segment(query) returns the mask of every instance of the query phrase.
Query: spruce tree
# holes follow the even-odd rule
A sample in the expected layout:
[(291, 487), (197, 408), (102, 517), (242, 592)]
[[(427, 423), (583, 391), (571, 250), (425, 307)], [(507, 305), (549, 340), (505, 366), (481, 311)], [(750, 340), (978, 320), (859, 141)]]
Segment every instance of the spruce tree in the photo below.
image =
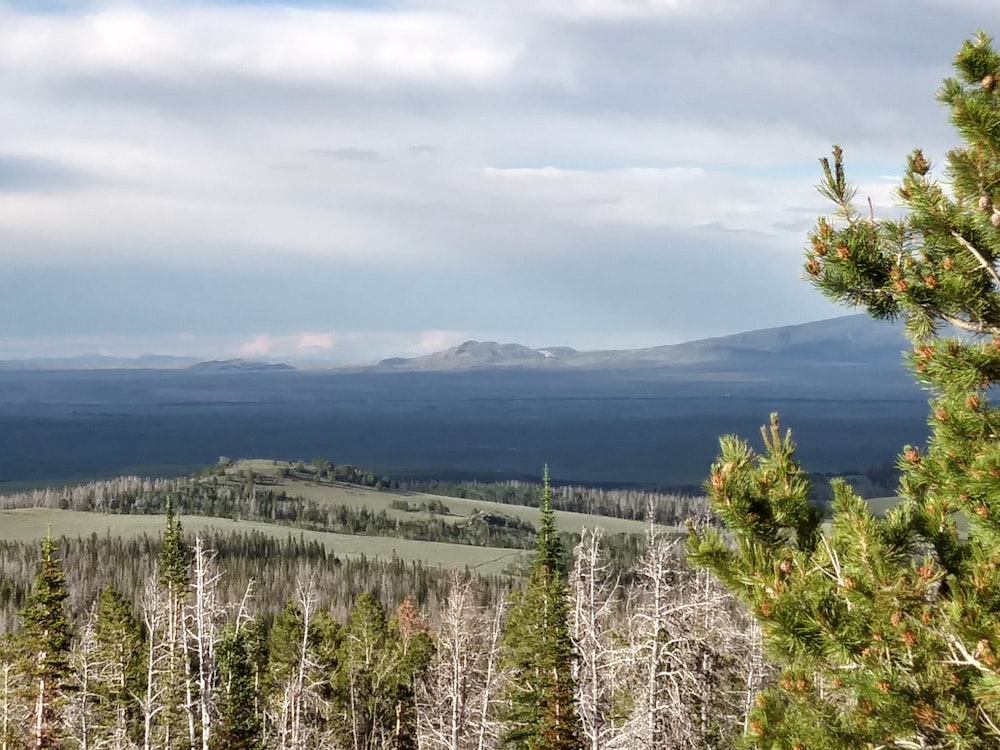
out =
[(929, 161), (919, 149), (909, 155), (898, 195), (906, 214), (891, 221), (855, 207), (856, 188), (846, 179), (841, 149), (822, 161), (821, 193), (835, 203), (833, 216), (820, 218), (809, 238), (805, 269), (813, 284), (830, 298), (861, 308), (877, 319), (903, 319), (914, 349), (908, 359), (919, 382), (932, 393), (927, 446), (905, 446), (899, 458), (901, 503), (882, 518), (873, 516), (864, 502), (843, 483), (836, 485), (830, 528), (821, 528), (819, 513), (808, 503), (809, 483), (794, 457), (794, 443), (775, 418), (763, 432), (765, 451), (757, 455), (742, 439), (724, 437), (707, 486), (715, 509), (734, 537), (734, 549), (718, 530), (690, 536), (694, 561), (711, 568), (758, 615), (770, 656), (784, 668), (776, 686), (758, 696), (749, 724), (750, 745), (762, 748), (997, 748), (1000, 742), (1000, 412), (991, 402), (1000, 366), (1000, 57), (982, 32), (963, 44), (955, 60), (956, 74), (938, 91), (964, 143), (948, 153), (944, 184), (932, 178)]
[(558, 535), (551, 503), (552, 497), (547, 465), (544, 470), (539, 525), (536, 541), (534, 560), (526, 587), (513, 595), (504, 638), (505, 658), (512, 675), (508, 686), (506, 720), (508, 728), (505, 738), (507, 745), (518, 750), (575, 750), (582, 747), (579, 725), (574, 706), (575, 683), (572, 676), (574, 653), (569, 630), (568, 593), (565, 575), (562, 569), (563, 551)]
[(133, 697), (142, 693), (143, 685), (143, 638), (131, 607), (115, 587), (108, 585), (102, 591), (96, 617), (97, 660), (102, 664), (97, 691), (101, 708), (98, 721), (102, 735), (110, 748), (127, 747), (129, 737), (139, 737), (138, 707)]
[(33, 589), (21, 616), (23, 623), (21, 642), (27, 665), (26, 672), (31, 681), (32, 724), (30, 734), (32, 747), (38, 750), (60, 746), (58, 727), (58, 708), (63, 682), (69, 671), (69, 653), (72, 637), (70, 624), (65, 609), (65, 602), (68, 596), (64, 571), (57, 556), (58, 546), (50, 531), (41, 543), (41, 558)]
[(160, 603), (165, 614), (162, 624), (162, 632), (147, 634), (158, 642), (163, 653), (162, 660), (155, 676), (158, 685), (154, 687), (161, 694), (162, 710), (156, 718), (163, 746), (167, 748), (192, 746), (196, 740), (191, 731), (194, 705), (190, 675), (191, 662), (188, 651), (188, 637), (185, 619), (185, 608), (190, 580), (191, 550), (184, 540), (182, 526), (174, 511), (173, 499), (168, 497), (166, 503), (166, 525), (158, 561), (158, 573), (163, 599)]
[(263, 747), (262, 734), (263, 727), (258, 707), (258, 698), (255, 683), (254, 642), (259, 629), (252, 621), (239, 629), (229, 626), (224, 630), (217, 648), (219, 675), (218, 723), (210, 741), (210, 748), (221, 750), (256, 750)]

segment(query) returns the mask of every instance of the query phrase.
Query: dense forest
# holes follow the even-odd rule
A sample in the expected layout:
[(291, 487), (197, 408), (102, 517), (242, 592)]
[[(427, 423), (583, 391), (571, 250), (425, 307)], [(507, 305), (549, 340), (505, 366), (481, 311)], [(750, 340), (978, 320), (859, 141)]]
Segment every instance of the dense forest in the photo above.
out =
[[(166, 524), (161, 538), (126, 540), (104, 537), (0, 545), (0, 595), (9, 615), (0, 649), (0, 747), (144, 748), (458, 748), (538, 747), (539, 737), (555, 736), (561, 748), (728, 747), (743, 730), (753, 694), (768, 677), (754, 621), (706, 574), (686, 567), (675, 540), (651, 524), (625, 586), (612, 568), (601, 531), (585, 531), (573, 550), (564, 550), (556, 529), (548, 485), (543, 486), (532, 568), (520, 579), (435, 570), (391, 561), (341, 560), (291, 535), (284, 542), (252, 534), (227, 537), (186, 536), (170, 499), (165, 504)], [(134, 496), (123, 482), (118, 503)]]

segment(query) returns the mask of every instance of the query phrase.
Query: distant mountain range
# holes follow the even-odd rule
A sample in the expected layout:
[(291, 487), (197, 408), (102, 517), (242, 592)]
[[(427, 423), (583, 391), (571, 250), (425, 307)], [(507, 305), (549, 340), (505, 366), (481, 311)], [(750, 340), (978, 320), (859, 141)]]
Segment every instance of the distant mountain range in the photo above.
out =
[(196, 358), (166, 355), (145, 355), (134, 358), (123, 358), (100, 355), (81, 355), (76, 357), (56, 358), (39, 358), (0, 361), (0, 370), (138, 370), (145, 369), (168, 370), (183, 370), (202, 373), (279, 371), (296, 369), (289, 364), (236, 359), (200, 361)]
[[(802, 324), (764, 329), (677, 344), (638, 349), (581, 351), (563, 346), (532, 348), (516, 343), (500, 343), (489, 341), (468, 341), (444, 351), (413, 358), (390, 357), (373, 365), (344, 367), (310, 363), (303, 365), (308, 369), (367, 371), (461, 371), (488, 368), (615, 370), (674, 368), (758, 369), (783, 365), (829, 364), (840, 366), (853, 364), (899, 366), (901, 351), (909, 348), (900, 325), (874, 320), (862, 314)], [(236, 359), (201, 361), (195, 358), (161, 355), (147, 355), (133, 359), (87, 355), (75, 357), (0, 361), (0, 370), (183, 369), (199, 373), (234, 373), (290, 370), (297, 369), (290, 364)]]
[(46, 357), (6, 360), (0, 360), (0, 370), (87, 370), (110, 369), (181, 369), (197, 363), (198, 358), (166, 355), (144, 355), (132, 358), (107, 356), (96, 354), (86, 354), (69, 357)]
[(670, 367), (773, 367), (781, 363), (847, 365), (854, 364), (899, 366), (901, 352), (910, 347), (899, 325), (870, 319), (867, 315), (854, 315), (803, 324), (765, 329), (671, 345), (637, 349), (580, 351), (566, 347), (548, 347), (536, 349), (514, 343), (468, 341), (447, 350), (415, 358), (390, 358), (377, 363), (375, 369), (395, 371), (437, 371), (485, 368), (523, 368), (628, 369)]

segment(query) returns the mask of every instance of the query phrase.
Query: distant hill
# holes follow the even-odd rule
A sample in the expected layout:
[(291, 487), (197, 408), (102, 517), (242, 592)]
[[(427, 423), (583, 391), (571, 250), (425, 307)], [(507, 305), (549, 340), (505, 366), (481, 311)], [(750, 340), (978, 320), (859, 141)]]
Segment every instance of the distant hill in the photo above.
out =
[[(899, 325), (873, 320), (861, 314), (796, 325), (757, 330), (677, 344), (637, 349), (580, 351), (564, 346), (533, 348), (521, 344), (471, 340), (446, 350), (414, 358), (395, 357), (384, 359), (372, 366), (332, 366), (327, 363), (296, 363), (305, 368), (347, 371), (461, 371), (487, 368), (530, 369), (625, 370), (658, 368), (677, 368), (750, 369), (830, 363), (840, 366), (854, 364), (899, 366), (901, 351), (910, 348)], [(231, 373), (294, 370), (298, 368), (288, 364), (239, 359), (200, 361), (196, 358), (164, 355), (146, 355), (135, 358), (120, 358), (93, 354), (62, 358), (40, 358), (0, 361), (0, 370), (183, 369), (199, 373)]]
[(467, 341), (444, 351), (409, 359), (397, 357), (383, 360), (376, 366), (383, 369), (389, 368), (431, 370), (465, 369), (478, 367), (531, 366), (543, 366), (551, 360), (566, 360), (580, 354), (574, 350), (566, 347), (557, 347), (549, 349), (534, 349), (515, 343), (501, 344), (491, 341)]
[(494, 367), (537, 368), (622, 369), (660, 367), (694, 367), (706, 365), (739, 367), (776, 366), (786, 361), (791, 364), (883, 364), (898, 368), (901, 352), (910, 347), (899, 325), (873, 320), (862, 314), (796, 325), (757, 330), (720, 337), (642, 349), (579, 351), (566, 347), (529, 348), (520, 344), (469, 341), (447, 350), (416, 358), (394, 358), (382, 360), (375, 368), (385, 370), (439, 371)]
[(114, 357), (96, 354), (86, 354), (70, 357), (55, 357), (8, 360), (0, 360), (0, 370), (78, 370), (101, 369), (179, 369), (187, 367), (198, 361), (195, 357), (150, 354), (132, 358), (122, 357)]
[(203, 373), (225, 373), (279, 371), (288, 371), (297, 369), (285, 363), (272, 363), (239, 359), (229, 359), (227, 360), (215, 360), (199, 362), (188, 367), (188, 371)]

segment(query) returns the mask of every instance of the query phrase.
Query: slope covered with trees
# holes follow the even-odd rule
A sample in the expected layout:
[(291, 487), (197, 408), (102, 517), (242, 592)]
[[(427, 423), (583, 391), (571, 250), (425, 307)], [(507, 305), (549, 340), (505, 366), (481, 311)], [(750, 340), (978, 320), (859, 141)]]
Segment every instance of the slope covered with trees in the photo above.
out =
[[(764, 673), (752, 620), (708, 578), (687, 568), (674, 543), (653, 526), (626, 587), (610, 565), (602, 533), (587, 531), (570, 556), (562, 549), (549, 501), (544, 495), (531, 573), (524, 582), (373, 561), (337, 561), (315, 546), (251, 536), (237, 538), (189, 536), (169, 505), (162, 538), (129, 541), (95, 537), (76, 543), (46, 538), (40, 547), (11, 542), (5, 545), (0, 591), (22, 603), (0, 642), (0, 748), (64, 748), (419, 748), (490, 750), (512, 745), (548, 750), (557, 748), (716, 747), (729, 745), (742, 730), (752, 694)], [(14, 582), (34, 568), (30, 584)]]

